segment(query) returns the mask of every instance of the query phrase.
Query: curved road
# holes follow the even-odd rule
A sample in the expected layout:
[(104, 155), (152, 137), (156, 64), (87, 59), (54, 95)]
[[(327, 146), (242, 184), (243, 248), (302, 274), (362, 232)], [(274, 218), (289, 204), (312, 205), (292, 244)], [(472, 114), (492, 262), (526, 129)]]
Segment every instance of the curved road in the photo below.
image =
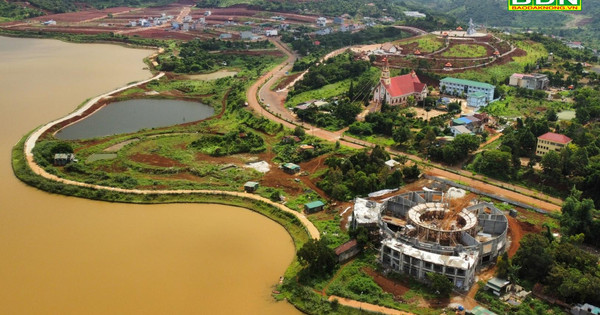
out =
[[(489, 192), (530, 205), (537, 208), (552, 212), (559, 212), (562, 200), (525, 188), (486, 178), (480, 175), (475, 176), (470, 172), (462, 170), (451, 170), (440, 164), (427, 161), (417, 156), (404, 153), (387, 148), (388, 153), (399, 155), (403, 155), (416, 162), (422, 163), (432, 168), (427, 173), (452, 180), (459, 181), (483, 191)], [(264, 75), (247, 90), (246, 97), (250, 108), (262, 116), (292, 129), (300, 125), (284, 106), (286, 93), (271, 91), (271, 86), (285, 75), (286, 70), (292, 67), (292, 62), (297, 56), (277, 40), (271, 40), (276, 46), (289, 56), (287, 61)], [(309, 134), (331, 142), (339, 141), (349, 147), (358, 149), (373, 146), (373, 144), (347, 136), (342, 136), (343, 130), (332, 132), (307, 124), (303, 124)], [(269, 107), (262, 107), (258, 97), (262, 98)], [(258, 92), (260, 88), (260, 97)]]

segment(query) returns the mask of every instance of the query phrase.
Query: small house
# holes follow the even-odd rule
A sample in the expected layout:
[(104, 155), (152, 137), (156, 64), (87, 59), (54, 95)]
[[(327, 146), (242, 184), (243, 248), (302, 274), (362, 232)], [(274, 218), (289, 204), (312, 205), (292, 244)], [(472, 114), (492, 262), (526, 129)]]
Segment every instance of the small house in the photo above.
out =
[(318, 201), (315, 201), (304, 204), (304, 210), (308, 213), (312, 213), (323, 210), (323, 209), (325, 205), (322, 201), (316, 200)]
[(463, 125), (460, 125), (456, 126), (451, 126), (450, 129), (454, 137), (461, 134), (473, 134), (473, 132)]
[(306, 144), (303, 144), (299, 146), (299, 150), (302, 151), (307, 151), (314, 150), (314, 146)]
[(334, 20), (334, 24), (343, 25), (344, 23), (344, 18), (342, 17), (335, 17)]
[(385, 162), (386, 167), (390, 170), (394, 169), (396, 166), (400, 164), (399, 162), (393, 159), (391, 159)]
[(292, 163), (285, 163), (282, 167), (284, 171), (285, 172), (289, 174), (296, 174), (296, 173), (300, 172), (300, 166), (296, 164)]
[(210, 11), (205, 11), (204, 14), (204, 16), (211, 16), (212, 12)]
[(509, 284), (510, 282), (506, 280), (495, 277), (488, 281), (485, 287), (486, 290), (492, 290), (493, 294), (500, 296), (501, 294)]
[(479, 91), (478, 92), (474, 92), (467, 95), (467, 104), (469, 107), (473, 107), (478, 108), (486, 105), (487, 103), (487, 94), (483, 92)]
[(251, 193), (256, 191), (258, 189), (259, 185), (259, 183), (257, 182), (251, 181), (244, 183), (244, 188), (245, 192)]
[(266, 30), (265, 35), (268, 37), (274, 36), (278, 36), (278, 30), (273, 29), (271, 30)]
[(232, 38), (232, 34), (228, 33), (224, 33), (220, 34), (219, 38), (222, 39), (230, 39)]
[(345, 262), (357, 255), (360, 251), (356, 238), (341, 245), (335, 249), (335, 252), (338, 257), (338, 262), (341, 263)]
[(63, 166), (75, 160), (75, 158), (74, 154), (70, 153), (58, 153), (54, 155), (54, 165), (57, 166)]
[(321, 27), (325, 27), (327, 23), (327, 21), (325, 17), (320, 17), (316, 19), (316, 22), (317, 26)]

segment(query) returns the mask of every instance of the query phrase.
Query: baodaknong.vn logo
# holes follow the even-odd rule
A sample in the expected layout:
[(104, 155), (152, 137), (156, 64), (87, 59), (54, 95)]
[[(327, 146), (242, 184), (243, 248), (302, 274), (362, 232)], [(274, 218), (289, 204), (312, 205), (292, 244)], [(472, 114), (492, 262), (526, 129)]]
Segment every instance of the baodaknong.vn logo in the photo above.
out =
[(511, 11), (581, 11), (581, 0), (508, 0), (508, 10)]

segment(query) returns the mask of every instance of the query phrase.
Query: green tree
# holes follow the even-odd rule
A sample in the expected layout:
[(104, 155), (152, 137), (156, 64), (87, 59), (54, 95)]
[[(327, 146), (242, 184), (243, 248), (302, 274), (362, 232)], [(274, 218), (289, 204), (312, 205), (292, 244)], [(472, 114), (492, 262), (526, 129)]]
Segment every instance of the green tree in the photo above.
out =
[(429, 285), (432, 292), (441, 297), (448, 297), (453, 289), (453, 285), (451, 281), (444, 275), (431, 272), (428, 272), (426, 275), (429, 281)]
[(545, 277), (550, 269), (553, 261), (549, 246), (550, 244), (546, 238), (539, 234), (528, 234), (521, 239), (519, 248), (512, 261), (513, 264), (520, 266), (519, 275), (520, 279), (526, 279), (534, 281), (539, 281)]
[(397, 128), (393, 131), (393, 138), (396, 144), (402, 144), (408, 141), (412, 137), (412, 133), (410, 129), (407, 125), (404, 125), (403, 127)]
[(555, 151), (549, 151), (542, 157), (541, 162), (544, 174), (551, 178), (555, 178), (555, 179), (559, 177), (561, 173), (561, 160), (559, 154)]
[(473, 164), (474, 170), (478, 172), (492, 177), (501, 178), (505, 178), (509, 176), (512, 172), (511, 153), (498, 150), (487, 150), (480, 153), (476, 158)]
[(299, 137), (302, 138), (304, 137), (306, 133), (304, 129), (300, 126), (296, 126), (294, 130), (294, 135)]
[(299, 262), (306, 268), (309, 278), (325, 276), (332, 273), (337, 264), (337, 256), (333, 250), (327, 246), (327, 242), (325, 238), (321, 238), (320, 240), (311, 239), (307, 242), (298, 250), (297, 255)]

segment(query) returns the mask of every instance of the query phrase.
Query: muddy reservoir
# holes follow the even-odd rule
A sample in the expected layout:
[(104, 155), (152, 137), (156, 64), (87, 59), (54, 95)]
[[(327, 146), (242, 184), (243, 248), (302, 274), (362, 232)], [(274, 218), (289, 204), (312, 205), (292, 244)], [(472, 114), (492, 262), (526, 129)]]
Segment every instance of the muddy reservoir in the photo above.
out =
[(0, 314), (298, 314), (288, 303), (276, 303), (270, 296), (271, 288), (293, 258), (294, 250), (291, 238), (278, 224), (245, 209), (225, 206), (192, 204), (172, 205), (135, 205), (100, 202), (49, 194), (27, 186), (14, 177), (11, 170), (10, 149), (21, 137), (34, 128), (65, 115), (86, 99), (122, 86), (129, 82), (150, 77), (141, 60), (151, 51), (128, 49), (113, 45), (89, 44), (69, 44), (53, 40), (0, 38), (0, 116), (4, 121), (0, 126), (0, 176), (0, 284)]
[(134, 132), (143, 129), (169, 126), (179, 124), (201, 120), (209, 117), (214, 114), (214, 109), (210, 106), (197, 102), (162, 99), (134, 99), (132, 100), (123, 101), (108, 104), (87, 117), (68, 126), (59, 131), (56, 135), (57, 138), (65, 140), (73, 140), (99, 137), (117, 134)]

